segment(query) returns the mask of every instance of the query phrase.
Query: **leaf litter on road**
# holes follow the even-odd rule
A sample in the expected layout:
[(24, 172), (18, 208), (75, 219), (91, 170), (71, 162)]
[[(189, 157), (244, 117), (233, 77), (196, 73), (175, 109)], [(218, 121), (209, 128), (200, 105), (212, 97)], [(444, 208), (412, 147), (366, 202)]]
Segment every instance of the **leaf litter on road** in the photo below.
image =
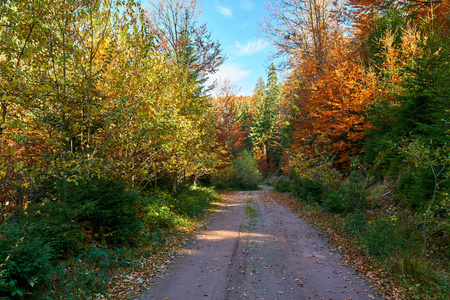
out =
[[(290, 194), (277, 192), (272, 190), (264, 190), (260, 197), (261, 201), (268, 205), (280, 204), (290, 208), (292, 212), (296, 213), (302, 218), (306, 220), (319, 230), (326, 234), (328, 241), (334, 246), (334, 250), (340, 253), (342, 259), (345, 265), (355, 268), (360, 276), (367, 279), (378, 291), (384, 299), (406, 299), (409, 291), (407, 288), (395, 284), (389, 277), (385, 270), (381, 268), (367, 255), (361, 245), (354, 244), (351, 239), (341, 232), (339, 230), (338, 220), (332, 217), (331, 214), (320, 209), (306, 204), (300, 201)], [(375, 299), (375, 295), (369, 294), (367, 298)], [(299, 285), (303, 288), (303, 283)]]
[[(151, 286), (154, 277), (168, 269), (178, 252), (190, 237), (192, 237), (197, 230), (204, 227), (216, 211), (212, 210), (208, 213), (199, 221), (191, 221), (186, 227), (166, 232), (163, 238), (164, 242), (156, 249), (149, 249), (148, 254), (143, 253), (135, 262), (135, 266), (122, 270), (116, 270), (116, 274), (111, 278), (106, 295), (97, 295), (97, 300), (104, 299), (115, 300), (132, 299), (146, 290)], [(225, 193), (221, 196), (225, 197)]]

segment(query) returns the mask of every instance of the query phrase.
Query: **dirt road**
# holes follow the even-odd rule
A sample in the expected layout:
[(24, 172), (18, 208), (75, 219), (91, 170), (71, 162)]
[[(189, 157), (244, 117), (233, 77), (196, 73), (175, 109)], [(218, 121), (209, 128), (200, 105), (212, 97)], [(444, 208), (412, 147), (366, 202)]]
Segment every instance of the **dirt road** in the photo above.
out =
[(366, 281), (354, 275), (351, 269), (342, 265), (338, 255), (326, 241), (324, 236), (294, 214), (287, 208), (277, 204), (262, 203), (259, 196), (268, 188), (264, 186), (262, 191), (230, 193), (219, 211), (205, 229), (199, 232), (175, 260), (173, 267), (156, 280), (149, 292), (138, 299), (167, 299), (172, 300), (223, 299), (374, 299), (376, 294)]

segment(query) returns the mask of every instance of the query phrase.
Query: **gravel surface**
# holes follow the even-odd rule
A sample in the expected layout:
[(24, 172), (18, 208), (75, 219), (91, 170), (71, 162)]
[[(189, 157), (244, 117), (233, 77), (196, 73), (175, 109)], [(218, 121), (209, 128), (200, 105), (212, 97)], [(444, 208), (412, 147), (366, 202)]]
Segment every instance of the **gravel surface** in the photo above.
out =
[(248, 192), (235, 192), (227, 195), (219, 211), (207, 226), (202, 229), (187, 245), (181, 252), (170, 269), (156, 279), (149, 292), (136, 299), (167, 299), (171, 300), (224, 299), (378, 299), (375, 292), (365, 280), (358, 277), (351, 268), (343, 266), (339, 256), (326, 241), (326, 237), (285, 207), (268, 201), (262, 202), (259, 197), (267, 187), (260, 191)]

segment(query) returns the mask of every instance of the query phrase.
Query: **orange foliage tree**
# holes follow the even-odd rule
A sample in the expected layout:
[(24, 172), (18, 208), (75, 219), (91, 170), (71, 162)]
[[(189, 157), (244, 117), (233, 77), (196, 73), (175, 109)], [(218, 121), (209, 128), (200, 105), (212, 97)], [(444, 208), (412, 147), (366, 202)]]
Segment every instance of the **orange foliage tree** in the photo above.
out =
[[(362, 151), (361, 143), (367, 130), (371, 127), (366, 115), (367, 108), (374, 102), (377, 89), (377, 79), (375, 73), (365, 67), (360, 49), (355, 46), (355, 40), (350, 32), (344, 32), (344, 27), (340, 19), (343, 14), (342, 7), (330, 1), (306, 1), (293, 0), (289, 1), (275, 1), (279, 8), (284, 9), (285, 13), (276, 12), (277, 20), (267, 32), (276, 43), (280, 50), (286, 54), (292, 70), (284, 88), (284, 94), (292, 104), (291, 117), (293, 142), (289, 150), (288, 159), (293, 159), (300, 153), (312, 158), (320, 154), (334, 159), (337, 167), (344, 168), (349, 167), (350, 157)], [(293, 26), (299, 23), (299, 27)]]
[(347, 0), (345, 8), (345, 15), (350, 18), (355, 30), (354, 33), (361, 43), (364, 44), (364, 40), (377, 25), (376, 22), (381, 15), (385, 14), (390, 10), (401, 10), (404, 12), (403, 17), (410, 20), (420, 21), (431, 13), (436, 17), (436, 25), (442, 27), (442, 30), (448, 31), (448, 26), (442, 26), (448, 21), (448, 14), (450, 7), (450, 0), (399, 0), (395, 1), (379, 0)]
[(224, 81), (218, 88), (217, 94), (215, 98), (213, 98), (213, 104), (216, 109), (216, 113), (217, 121), (216, 126), (217, 144), (217, 148), (220, 154), (222, 167), (228, 166), (234, 156), (241, 151), (247, 134), (246, 133), (239, 117), (239, 108), (245, 98), (236, 96), (236, 88), (231, 85), (228, 81)]
[[(361, 143), (365, 133), (371, 126), (366, 117), (366, 108), (374, 102), (377, 83), (375, 74), (369, 70), (366, 70), (350, 46), (350, 41), (342, 34), (334, 32), (327, 57), (327, 62), (324, 66), (323, 73), (317, 74), (314, 69), (309, 68), (306, 77), (304, 73), (304, 64), (297, 67), (301, 69), (296, 71), (285, 86), (285, 94), (292, 99), (294, 117), (292, 121), (294, 129), (293, 135), (294, 141), (292, 151), (302, 151), (311, 156), (315, 156), (317, 152), (324, 153), (335, 158), (337, 163), (342, 167), (348, 167), (350, 157), (361, 152)], [(312, 81), (307, 78), (314, 78)]]

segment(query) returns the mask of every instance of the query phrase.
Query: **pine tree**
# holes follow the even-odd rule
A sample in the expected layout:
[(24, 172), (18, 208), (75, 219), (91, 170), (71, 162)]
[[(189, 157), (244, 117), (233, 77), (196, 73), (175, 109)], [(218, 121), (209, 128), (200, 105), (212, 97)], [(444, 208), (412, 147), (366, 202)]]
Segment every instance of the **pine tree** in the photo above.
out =
[(280, 91), (281, 91), (280, 84), (279, 86), (278, 79), (276, 69), (273, 63), (270, 66), (268, 75), (268, 79), (266, 89), (266, 98), (265, 100), (267, 108), (268, 115), (267, 116), (270, 120), (274, 122), (275, 120), (279, 118)]
[(278, 138), (277, 135), (277, 122), (279, 115), (280, 87), (278, 83), (277, 73), (274, 64), (272, 63), (269, 68), (267, 84), (266, 86), (262, 78), (258, 80), (253, 98), (256, 103), (256, 110), (252, 126), (250, 128), (250, 137), (252, 140), (256, 155), (261, 164), (266, 165), (263, 169), (268, 168), (273, 163), (274, 150), (276, 146)]
[(282, 124), (280, 124), (281, 118), (280, 108), (281, 92), (281, 87), (279, 83), (275, 66), (272, 62), (269, 69), (267, 84), (266, 89), (266, 99), (267, 111), (268, 113), (267, 118), (270, 119), (270, 142), (268, 146), (268, 150), (270, 154), (272, 162), (278, 167), (280, 162), (280, 158), (282, 154), (281, 144), (281, 140)]
[(251, 139), (256, 152), (257, 156), (263, 156), (266, 161), (266, 140), (265, 142), (266, 134), (265, 121), (266, 117), (265, 106), (265, 85), (263, 79), (260, 77), (255, 88), (253, 99), (256, 109), (253, 121), (251, 126), (249, 135)]
[(204, 88), (207, 78), (198, 70), (194, 67), (199, 64), (199, 59), (198, 52), (195, 46), (192, 34), (195, 30), (195, 25), (187, 9), (185, 9), (183, 22), (178, 43), (180, 44), (180, 48), (175, 54), (177, 63), (183, 66), (184, 71), (188, 77), (187, 79), (188, 83), (192, 83), (196, 88), (194, 92), (194, 97), (200, 97)]

